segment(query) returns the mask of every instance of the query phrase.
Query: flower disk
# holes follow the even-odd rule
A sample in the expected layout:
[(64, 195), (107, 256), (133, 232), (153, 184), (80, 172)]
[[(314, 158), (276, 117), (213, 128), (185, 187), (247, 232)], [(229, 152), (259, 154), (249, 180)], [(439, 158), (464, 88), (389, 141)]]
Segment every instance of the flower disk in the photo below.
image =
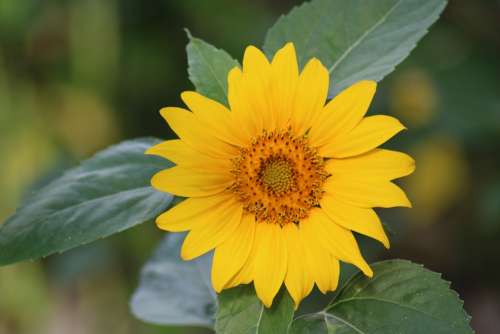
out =
[(266, 307), (270, 307), (277, 293), (284, 284), (297, 307), (316, 285), (322, 293), (337, 289), (340, 272), (340, 260), (355, 265), (366, 275), (371, 277), (373, 272), (362, 256), (353, 232), (369, 236), (389, 248), (389, 241), (373, 207), (411, 206), (405, 194), (393, 181), (414, 171), (414, 161), (408, 154), (377, 148), (405, 128), (397, 119), (386, 115), (365, 116), (376, 90), (376, 82), (360, 80), (327, 102), (330, 72), (314, 57), (299, 71), (294, 45), (289, 43), (276, 52), (271, 62), (259, 49), (251, 46), (246, 49), (241, 68), (235, 67), (228, 74), (227, 106), (195, 92), (183, 92), (181, 97), (188, 109), (171, 107), (163, 108), (160, 112), (179, 139), (165, 141), (149, 149), (146, 153), (159, 155), (173, 162), (177, 166), (158, 172), (150, 181), (155, 189), (187, 198), (159, 216), (156, 221), (159, 228), (169, 231), (189, 231), (181, 247), (181, 258), (189, 260), (214, 250), (211, 277), (216, 292), (242, 284), (254, 283), (256, 294)]
[(242, 148), (238, 157), (233, 160), (234, 168), (232, 172), (235, 176), (235, 182), (231, 188), (243, 204), (244, 211), (255, 216), (256, 221), (282, 224), (293, 223), (298, 224), (300, 220), (306, 218), (309, 212), (313, 207), (318, 206), (323, 193), (322, 186), (328, 175), (324, 167), (324, 162), (315, 149), (309, 147), (306, 136), (298, 137), (293, 137), (291, 130), (285, 131), (264, 133), (253, 140), (250, 148)]

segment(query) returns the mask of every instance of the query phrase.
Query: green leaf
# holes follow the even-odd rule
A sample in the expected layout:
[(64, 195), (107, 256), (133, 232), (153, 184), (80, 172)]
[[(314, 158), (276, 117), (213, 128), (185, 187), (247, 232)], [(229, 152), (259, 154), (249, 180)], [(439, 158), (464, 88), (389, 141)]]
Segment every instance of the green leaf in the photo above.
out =
[(449, 283), (441, 279), (441, 275), (426, 269), (419, 265), (403, 260), (381, 261), (372, 265), (375, 276), (371, 279), (360, 273), (353, 276), (340, 292), (336, 299), (322, 312), (298, 317), (292, 324), (290, 334), (309, 333), (327, 334), (394, 334), (398, 333), (413, 334), (469, 334), (473, 332), (469, 324), (470, 318), (463, 309), (463, 303), (455, 292), (449, 288)]
[(141, 271), (141, 277), (139, 285), (132, 298), (130, 306), (133, 314), (138, 318), (147, 322), (163, 325), (182, 326), (200, 326), (213, 328), (216, 305), (216, 294), (211, 285), (210, 274), (211, 253), (190, 261), (184, 261), (180, 259), (180, 250), (184, 233), (171, 233), (163, 240), (153, 256), (146, 264)]
[(27, 199), (22, 207), (0, 227), (0, 266), (23, 260), (39, 258), (57, 252), (61, 252), (124, 230), (154, 218), (167, 208), (172, 199), (171, 195), (153, 190), (150, 186), (150, 177), (160, 170), (170, 167), (171, 163), (158, 157), (145, 155), (143, 151), (160, 141), (156, 139), (148, 138), (126, 141), (104, 150), (41, 189)]
[(265, 308), (255, 294), (254, 285), (241, 285), (228, 290), (224, 290), (219, 296), (219, 308), (216, 317), (215, 329), (217, 334), (285, 334), (293, 318), (294, 311), (292, 299), (283, 288), (275, 299), (271, 308)]
[(425, 34), (432, 23), (436, 21), (446, 4), (446, 0), (313, 0), (293, 9), (287, 16), (282, 16), (268, 32), (264, 45), (264, 49), (268, 56), (272, 55), (287, 42), (294, 42), (301, 66), (310, 58), (317, 56), (329, 70), (331, 79), (329, 92), (331, 97), (359, 80), (368, 79), (379, 81), (386, 75), (393, 71), (395, 66), (405, 59), (416, 44)]
[(187, 31), (189, 42), (186, 49), (188, 58), (188, 71), (189, 77), (199, 93), (224, 104), (227, 105), (227, 75), (230, 70), (236, 66), (239, 66), (238, 62), (231, 57), (228, 53), (221, 49), (218, 49), (200, 39), (194, 37)]

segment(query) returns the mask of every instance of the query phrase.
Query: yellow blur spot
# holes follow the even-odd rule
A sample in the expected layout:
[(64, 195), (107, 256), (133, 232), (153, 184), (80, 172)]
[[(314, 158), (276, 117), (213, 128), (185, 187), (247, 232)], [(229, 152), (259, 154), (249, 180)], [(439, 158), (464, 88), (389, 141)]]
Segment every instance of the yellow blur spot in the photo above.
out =
[(58, 102), (55, 106), (56, 113), (54, 115), (53, 123), (57, 134), (59, 138), (70, 152), (78, 158), (86, 158), (101, 149), (119, 140), (119, 131), (113, 114), (110, 108), (106, 102), (97, 96), (75, 88), (64, 87), (59, 89), (56, 94), (58, 95)]
[(415, 172), (412, 177), (407, 180), (407, 188), (409, 195), (414, 205), (414, 209), (408, 213), (411, 219), (415, 219), (416, 222), (426, 224), (436, 222), (441, 216), (448, 209), (461, 198), (466, 190), (468, 184), (467, 165), (459, 144), (449, 138), (436, 136), (430, 138), (418, 145), (416, 149), (412, 155), (417, 162), (417, 167)]
[(438, 104), (438, 95), (434, 86), (432, 79), (426, 71), (416, 68), (398, 72), (391, 86), (390, 95), (390, 106), (392, 113), (400, 118), (411, 127), (418, 127), (426, 125), (430, 123), (436, 112)]
[(0, 132), (0, 154), (2, 158), (2, 164), (0, 176), (0, 187), (2, 191), (0, 195), (0, 225), (14, 211), (27, 188), (32, 185), (34, 181), (46, 172), (56, 155), (56, 149), (43, 118), (41, 106), (42, 102), (31, 85), (21, 81), (10, 84), (3, 75), (0, 67), (0, 124), (5, 125)]

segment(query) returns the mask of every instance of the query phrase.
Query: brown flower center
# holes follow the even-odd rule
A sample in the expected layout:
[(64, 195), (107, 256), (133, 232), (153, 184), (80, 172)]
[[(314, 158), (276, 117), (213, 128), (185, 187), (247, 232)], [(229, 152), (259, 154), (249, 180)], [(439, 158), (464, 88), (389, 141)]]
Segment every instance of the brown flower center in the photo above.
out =
[(311, 148), (306, 137), (294, 137), (290, 130), (285, 131), (265, 132), (254, 139), (249, 147), (240, 150), (240, 155), (233, 160), (233, 174), (235, 179), (231, 189), (238, 197), (243, 204), (246, 213), (254, 214), (257, 221), (282, 224), (291, 223), (297, 223), (308, 216), (310, 209), (318, 205), (323, 193), (322, 186), (328, 175), (324, 168), (324, 162), (315, 149)]

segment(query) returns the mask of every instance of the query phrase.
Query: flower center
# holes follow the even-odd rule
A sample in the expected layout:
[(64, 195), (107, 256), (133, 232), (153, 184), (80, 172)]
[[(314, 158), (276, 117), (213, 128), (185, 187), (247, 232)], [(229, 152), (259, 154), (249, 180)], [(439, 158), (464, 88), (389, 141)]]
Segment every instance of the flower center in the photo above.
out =
[(309, 211), (318, 204), (324, 192), (321, 187), (328, 175), (324, 168), (324, 162), (315, 149), (311, 148), (306, 137), (294, 137), (290, 129), (285, 131), (263, 132), (260, 136), (253, 138), (251, 146), (240, 149), (240, 155), (233, 160), (233, 168), (234, 182), (230, 188), (238, 197), (243, 204), (245, 213), (254, 214), (258, 222), (277, 223), (281, 225), (288, 223), (297, 223), (308, 216)]
[(263, 185), (268, 191), (273, 192), (277, 194), (284, 193), (288, 191), (293, 187), (294, 183), (294, 171), (291, 162), (284, 159), (280, 157), (270, 157), (267, 161), (263, 163), (260, 175), (260, 179)]

